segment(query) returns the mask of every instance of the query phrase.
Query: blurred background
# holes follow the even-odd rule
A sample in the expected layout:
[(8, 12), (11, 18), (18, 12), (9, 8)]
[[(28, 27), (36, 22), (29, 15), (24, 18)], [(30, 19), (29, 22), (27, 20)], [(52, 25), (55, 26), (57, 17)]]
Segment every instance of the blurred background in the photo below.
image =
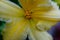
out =
[[(54, 40), (60, 40), (60, 22), (59, 22), (49, 30), (48, 33), (52, 35)], [(5, 21), (0, 21), (0, 40), (3, 40), (3, 36), (2, 33), (1, 33), (5, 26), (6, 21), (5, 23)], [(21, 8), (21, 5), (19, 5), (18, 0), (9, 0), (20, 6)], [(53, 0), (51, 1), (55, 1), (58, 5), (60, 8), (60, 0)], [(28, 38), (28, 35), (26, 39), (26, 40), (30, 40)]]

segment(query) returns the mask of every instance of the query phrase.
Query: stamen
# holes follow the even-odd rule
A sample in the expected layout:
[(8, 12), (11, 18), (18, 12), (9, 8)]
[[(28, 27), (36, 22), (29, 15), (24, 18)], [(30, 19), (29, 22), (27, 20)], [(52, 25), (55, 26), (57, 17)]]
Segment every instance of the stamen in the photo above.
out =
[(26, 11), (25, 12), (25, 16), (27, 19), (31, 19), (31, 14), (28, 10)]

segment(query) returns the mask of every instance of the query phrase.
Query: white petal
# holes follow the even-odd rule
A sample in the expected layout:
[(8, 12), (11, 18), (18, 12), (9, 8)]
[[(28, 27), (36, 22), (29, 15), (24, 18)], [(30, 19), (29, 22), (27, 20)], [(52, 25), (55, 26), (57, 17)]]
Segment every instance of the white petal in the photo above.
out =
[(40, 31), (42, 32), (38, 31), (34, 30), (36, 31), (34, 32), (31, 31), (29, 34), (30, 38), (30, 40), (53, 40), (52, 36), (45, 31)]
[[(33, 20), (30, 20), (30, 31), (29, 31), (29, 38), (30, 40), (53, 40), (50, 34), (50, 35), (46, 32), (46, 30), (43, 31), (41, 31), (37, 29), (36, 25), (37, 24), (36, 21), (33, 19)], [(50, 25), (53, 25), (53, 21), (52, 24), (49, 21), (45, 24), (45, 21), (41, 21), (40, 23), (43, 25), (41, 27), (47, 26), (46, 28), (48, 28), (47, 24), (49, 24), (49, 27), (50, 27)], [(39, 25), (40, 25), (40, 24)], [(43, 26), (44, 25), (44, 26)]]
[(24, 12), (20, 7), (13, 3), (9, 1), (2, 0), (1, 2), (0, 0), (0, 17), (3, 18), (11, 18), (18, 17), (22, 16)]

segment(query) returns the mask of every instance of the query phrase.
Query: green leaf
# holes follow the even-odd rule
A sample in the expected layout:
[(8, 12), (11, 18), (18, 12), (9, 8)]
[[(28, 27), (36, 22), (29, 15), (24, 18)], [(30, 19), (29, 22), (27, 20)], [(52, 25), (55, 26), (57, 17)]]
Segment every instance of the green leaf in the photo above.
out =
[(60, 0), (53, 0), (56, 2), (60, 5)]
[(0, 21), (0, 34), (5, 27), (5, 22), (4, 21)]

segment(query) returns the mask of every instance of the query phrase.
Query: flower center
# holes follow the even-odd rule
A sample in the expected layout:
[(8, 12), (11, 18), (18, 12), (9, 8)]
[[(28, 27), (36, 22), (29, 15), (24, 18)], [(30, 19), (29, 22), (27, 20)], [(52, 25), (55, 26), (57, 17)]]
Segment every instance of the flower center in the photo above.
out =
[(25, 18), (27, 19), (31, 19), (31, 11), (30, 13), (27, 9), (27, 11), (25, 11)]

